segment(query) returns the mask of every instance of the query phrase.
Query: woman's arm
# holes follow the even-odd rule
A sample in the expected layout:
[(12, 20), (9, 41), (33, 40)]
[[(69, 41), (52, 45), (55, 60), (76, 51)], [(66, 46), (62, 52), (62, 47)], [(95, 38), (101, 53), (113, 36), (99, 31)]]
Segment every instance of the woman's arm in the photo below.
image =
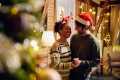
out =
[(51, 59), (52, 63), (51, 61), (51, 67), (55, 68), (56, 69), (71, 69), (71, 62), (61, 62), (60, 55), (61, 54), (57, 52), (53, 52), (51, 55)]

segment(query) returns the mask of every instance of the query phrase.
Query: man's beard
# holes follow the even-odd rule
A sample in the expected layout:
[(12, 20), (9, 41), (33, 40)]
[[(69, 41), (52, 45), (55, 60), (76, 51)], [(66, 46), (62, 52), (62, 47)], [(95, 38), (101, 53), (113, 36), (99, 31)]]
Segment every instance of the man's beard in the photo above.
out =
[(82, 32), (78, 32), (81, 36), (85, 36), (87, 34), (86, 31), (80, 31)]

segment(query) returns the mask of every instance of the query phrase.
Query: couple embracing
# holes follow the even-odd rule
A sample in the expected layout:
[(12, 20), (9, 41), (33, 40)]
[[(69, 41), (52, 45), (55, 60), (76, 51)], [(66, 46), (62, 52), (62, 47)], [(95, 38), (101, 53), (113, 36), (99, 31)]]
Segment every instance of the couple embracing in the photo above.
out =
[(62, 80), (85, 80), (90, 72), (92, 67), (97, 66), (99, 63), (99, 59), (100, 59), (99, 55), (100, 49), (98, 45), (93, 37), (90, 33), (88, 33), (89, 28), (93, 25), (93, 21), (91, 15), (89, 13), (85, 12), (86, 13), (81, 13), (77, 18), (76, 16), (75, 23), (75, 28), (77, 32), (77, 33), (73, 35), (70, 41), (70, 45), (68, 44), (67, 39), (70, 37), (71, 33), (71, 29), (69, 25), (68, 24), (66, 19), (64, 19), (61, 21), (55, 23), (55, 26), (54, 31), (58, 33), (59, 33), (60, 37), (54, 44), (51, 49), (51, 61), (52, 59), (51, 67), (52, 67), (58, 71), (61, 75), (62, 76)]

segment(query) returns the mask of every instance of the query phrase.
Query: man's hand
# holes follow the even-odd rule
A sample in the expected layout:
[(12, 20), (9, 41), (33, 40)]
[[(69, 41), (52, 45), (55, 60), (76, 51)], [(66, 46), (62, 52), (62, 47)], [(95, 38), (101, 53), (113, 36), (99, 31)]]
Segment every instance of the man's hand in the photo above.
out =
[(79, 66), (81, 62), (79, 59), (80, 58), (75, 58), (72, 60), (74, 60), (72, 64), (71, 63), (73, 69), (74, 68), (75, 68)]
[(81, 63), (82, 62), (78, 59), (80, 58), (74, 58), (73, 61), (74, 59), (73, 63), (76, 65)]

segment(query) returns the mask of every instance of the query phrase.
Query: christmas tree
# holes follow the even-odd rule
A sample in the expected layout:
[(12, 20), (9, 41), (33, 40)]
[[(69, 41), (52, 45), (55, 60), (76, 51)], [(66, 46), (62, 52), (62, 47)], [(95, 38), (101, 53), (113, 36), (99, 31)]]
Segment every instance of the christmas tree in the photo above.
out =
[[(42, 5), (36, 7), (34, 3), (34, 0), (0, 0), (0, 5), (1, 3), (0, 10), (0, 38), (1, 36), (0, 45), (0, 51), (2, 57), (4, 56), (5, 58), (0, 58), (0, 62), (4, 63), (2, 64), (3, 68), (5, 67), (5, 69), (2, 70), (5, 72), (0, 73), (0, 79), (5, 80), (33, 80), (36, 74), (35, 69), (36, 65), (33, 55), (38, 49), (39, 48), (34, 47), (36, 41), (40, 42), (41, 34), (42, 36), (42, 30), (39, 28), (44, 27), (39, 25), (41, 25), (40, 22), (43, 11), (44, 5), (44, 0), (40, 0), (38, 3)], [(2, 54), (4, 53), (8, 54), (6, 55)], [(33, 43), (32, 41), (35, 39), (35, 40)], [(19, 64), (19, 66), (15, 66), (18, 64)], [(40, 45), (37, 46), (40, 48)], [(12, 58), (9, 58), (10, 57)]]

